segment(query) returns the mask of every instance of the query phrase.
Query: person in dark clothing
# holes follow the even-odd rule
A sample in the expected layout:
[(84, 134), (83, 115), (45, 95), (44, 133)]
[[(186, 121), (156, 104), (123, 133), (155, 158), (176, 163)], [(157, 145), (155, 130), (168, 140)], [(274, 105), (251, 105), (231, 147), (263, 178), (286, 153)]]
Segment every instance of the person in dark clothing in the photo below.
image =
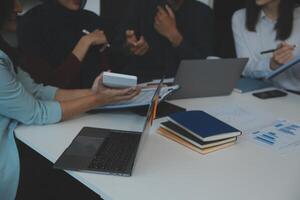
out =
[[(26, 69), (36, 80), (63, 88), (77, 88), (79, 85), (82, 89), (91, 87), (94, 78), (107, 68), (105, 52), (99, 53), (100, 45), (108, 43), (110, 34), (112, 32), (108, 23), (97, 15), (89, 11), (82, 9), (86, 1), (84, 0), (47, 0), (42, 4), (37, 6), (29, 11), (19, 19), (18, 36), (19, 49), (30, 56), (41, 58), (45, 60), (52, 66), (58, 67), (47, 67), (40, 69)], [(70, 68), (66, 69), (61, 69), (60, 67), (72, 57), (75, 63), (72, 53), (80, 54), (80, 56), (76, 56), (75, 60), (81, 64), (80, 70), (74, 68), (75, 74)], [(47, 78), (49, 73), (55, 74), (57, 77), (55, 82), (50, 81), (53, 79)], [(68, 76), (72, 81), (66, 82), (63, 76)], [(83, 32), (84, 29), (92, 33), (85, 35)], [(100, 31), (100, 29), (105, 31)]]
[(212, 12), (210, 8), (202, 3), (192, 0), (133, 0), (128, 13), (127, 18), (122, 24), (119, 33), (121, 34), (114, 40), (115, 46), (120, 45), (128, 50), (120, 64), (124, 66), (123, 71), (125, 73), (133, 74), (138, 76), (140, 81), (147, 81), (156, 78), (161, 78), (163, 74), (167, 77), (174, 77), (181, 60), (186, 59), (204, 59), (208, 56), (213, 55), (213, 44), (212, 31), (213, 27), (212, 18)]
[(216, 42), (216, 46), (215, 50), (216, 56), (218, 56), (224, 58), (232, 58), (236, 57), (233, 35), (232, 30), (231, 20), (234, 13), (236, 11), (240, 9), (245, 7), (245, 0), (232, 0), (228, 1), (220, 0), (214, 0), (213, 12), (214, 14), (214, 29)]

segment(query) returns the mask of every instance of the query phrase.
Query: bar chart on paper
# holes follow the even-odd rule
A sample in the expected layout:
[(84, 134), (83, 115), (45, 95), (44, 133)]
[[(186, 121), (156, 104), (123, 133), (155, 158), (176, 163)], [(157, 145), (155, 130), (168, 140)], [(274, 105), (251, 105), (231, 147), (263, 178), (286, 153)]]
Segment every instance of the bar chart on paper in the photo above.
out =
[(259, 145), (261, 145), (274, 150), (281, 152), (286, 152), (295, 148), (300, 150), (300, 123), (293, 123), (286, 121), (278, 121), (271, 126), (259, 131), (254, 132), (250, 134), (251, 139), (256, 143)]

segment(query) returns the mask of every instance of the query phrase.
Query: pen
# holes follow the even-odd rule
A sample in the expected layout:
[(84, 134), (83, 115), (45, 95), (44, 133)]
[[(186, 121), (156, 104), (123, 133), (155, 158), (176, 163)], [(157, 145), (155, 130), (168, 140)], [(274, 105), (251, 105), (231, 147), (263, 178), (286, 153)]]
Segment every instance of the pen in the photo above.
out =
[[(273, 49), (271, 49), (269, 50), (263, 51), (260, 53), (261, 55), (269, 53), (273, 53), (275, 51), (279, 49), (277, 48)], [(293, 45), (293, 48), (296, 48), (297, 46), (298, 45)]]
[[(110, 47), (110, 44), (108, 43), (104, 45), (102, 45), (104, 46), (100, 48), (99, 52), (103, 52), (105, 49)], [(88, 30), (84, 29), (83, 28), (82, 33), (83, 33), (87, 35), (87, 34), (91, 34), (90, 33)]]
[(151, 118), (151, 126), (153, 122), (156, 118), (157, 112), (158, 103), (159, 99), (159, 94), (156, 98), (155, 96), (154, 102), (154, 106), (153, 111)]

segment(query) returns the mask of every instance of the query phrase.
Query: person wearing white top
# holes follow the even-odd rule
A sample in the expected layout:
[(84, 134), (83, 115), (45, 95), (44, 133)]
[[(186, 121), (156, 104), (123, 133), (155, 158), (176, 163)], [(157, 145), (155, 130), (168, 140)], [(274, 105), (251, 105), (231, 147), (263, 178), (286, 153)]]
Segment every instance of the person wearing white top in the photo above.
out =
[[(300, 8), (296, 7), (295, 0), (248, 0), (246, 8), (236, 11), (232, 19), (232, 27), (234, 36), (236, 51), (238, 57), (248, 57), (249, 60), (243, 73), (244, 76), (254, 78), (263, 78), (269, 75), (274, 70), (282, 65), (287, 63), (296, 57), (300, 55)], [(296, 91), (300, 91), (300, 66), (295, 66), (273, 79), (273, 83), (277, 86), (289, 90)], [(261, 54), (261, 52), (272, 49), (276, 49), (273, 53)]]

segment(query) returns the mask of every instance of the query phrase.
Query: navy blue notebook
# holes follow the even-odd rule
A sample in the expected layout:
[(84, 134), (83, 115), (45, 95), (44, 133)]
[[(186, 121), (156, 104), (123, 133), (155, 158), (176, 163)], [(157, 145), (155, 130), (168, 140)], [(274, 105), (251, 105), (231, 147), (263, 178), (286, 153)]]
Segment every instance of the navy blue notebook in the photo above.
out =
[(241, 131), (225, 123), (203, 111), (188, 111), (184, 112), (180, 112), (169, 115), (169, 120), (187, 131), (191, 134), (205, 142), (226, 139), (231, 137), (235, 137), (241, 135)]

